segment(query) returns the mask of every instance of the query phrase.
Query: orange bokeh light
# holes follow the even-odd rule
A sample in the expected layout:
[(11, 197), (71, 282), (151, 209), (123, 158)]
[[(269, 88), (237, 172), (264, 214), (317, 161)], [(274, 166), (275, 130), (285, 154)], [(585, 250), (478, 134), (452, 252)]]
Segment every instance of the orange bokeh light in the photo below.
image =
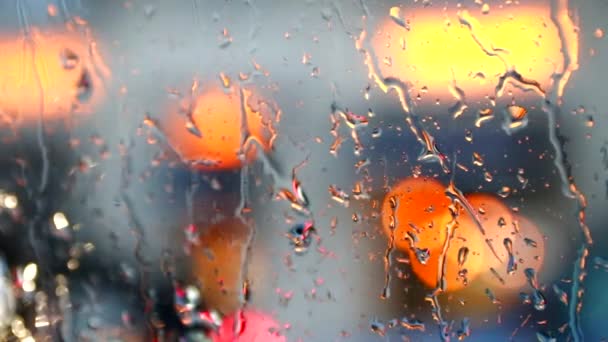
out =
[(454, 85), (463, 90), (466, 96), (472, 95), (478, 99), (485, 95), (493, 96), (500, 78), (509, 68), (513, 68), (526, 79), (537, 81), (544, 90), (552, 85), (552, 74), (563, 69), (563, 57), (560, 50), (562, 45), (557, 29), (551, 20), (549, 3), (541, 4), (515, 4), (494, 6), (485, 14), (479, 7), (467, 8), (444, 7), (442, 11), (437, 8), (411, 7), (400, 11), (405, 13), (403, 19), (410, 27), (410, 31), (389, 18), (382, 23), (371, 39), (381, 77), (395, 77), (413, 84), (415, 90), (430, 101), (449, 98)]
[(225, 313), (233, 312), (240, 307), (241, 303), (240, 295), (242, 287), (242, 264), (247, 248), (247, 243), (251, 228), (238, 218), (230, 218), (209, 226), (201, 227), (199, 247), (193, 250), (192, 258), (194, 273), (202, 285), (201, 290), (207, 306)]
[[(385, 233), (390, 237), (393, 233), (396, 248), (408, 253), (413, 272), (424, 285), (431, 288), (436, 286), (440, 275), (440, 265), (442, 253), (447, 237), (447, 226), (452, 219), (449, 207), (452, 201), (445, 195), (445, 186), (433, 179), (427, 178), (408, 178), (394, 186), (384, 200), (382, 210), (382, 221)], [(478, 274), (484, 261), (483, 254), (483, 238), (475, 231), (476, 227), (468, 225), (456, 227), (448, 249), (446, 253), (445, 279), (447, 283), (445, 291), (452, 291), (460, 289), (465, 286), (465, 278), (470, 281)], [(429, 252), (428, 261), (418, 257), (416, 250), (420, 251), (425, 249)], [(458, 274), (466, 268), (466, 277), (462, 277)], [(459, 254), (466, 253), (467, 257), (459, 259)], [(390, 230), (391, 224), (395, 227), (394, 231)]]
[(0, 37), (0, 63), (2, 70), (0, 77), (0, 121), (11, 124), (22, 122), (27, 123), (37, 120), (42, 112), (45, 120), (65, 119), (73, 113), (80, 114), (90, 113), (100, 102), (105, 94), (102, 84), (102, 78), (109, 78), (110, 72), (97, 52), (95, 42), (89, 42), (76, 32), (42, 32), (38, 30), (31, 30), (31, 43), (22, 37)]
[[(228, 90), (215, 87), (204, 90), (194, 103), (190, 121), (186, 114), (174, 111), (161, 120), (163, 130), (169, 143), (182, 159), (203, 170), (221, 170), (238, 169), (255, 158), (259, 145), (267, 152), (271, 147), (271, 141), (274, 133), (273, 128), (272, 105), (259, 97), (251, 90), (234, 85)], [(187, 124), (195, 125), (201, 136), (188, 131)]]

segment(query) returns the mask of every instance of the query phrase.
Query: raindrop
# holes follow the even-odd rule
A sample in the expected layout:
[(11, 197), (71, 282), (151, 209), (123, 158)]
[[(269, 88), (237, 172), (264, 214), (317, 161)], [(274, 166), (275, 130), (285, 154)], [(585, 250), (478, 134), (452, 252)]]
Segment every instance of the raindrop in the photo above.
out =
[(191, 119), (188, 119), (185, 124), (185, 127), (188, 132), (193, 135), (199, 138), (202, 138), (202, 134), (201, 132), (196, 125)]
[(497, 193), (500, 197), (504, 198), (508, 197), (511, 192), (511, 191), (510, 187), (506, 186), (503, 186)]
[(77, 98), (79, 102), (85, 102), (89, 100), (92, 94), (92, 84), (91, 79), (89, 73), (87, 69), (83, 69), (80, 77), (76, 85), (77, 89)]
[(60, 56), (61, 62), (64, 69), (69, 70), (73, 69), (77, 66), (79, 62), (79, 58), (77, 54), (68, 48), (65, 48), (61, 51)]
[(486, 296), (489, 298), (493, 305), (494, 304), (501, 304), (501, 301), (497, 299), (497, 298), (491, 289), (487, 288), (486, 287), (485, 292)]
[(343, 206), (348, 207), (349, 205), (350, 198), (348, 194), (336, 186), (334, 185), (330, 185), (328, 189), (332, 199), (338, 203), (342, 204)]
[(461, 322), (461, 326), (459, 330), (456, 332), (458, 340), (463, 340), (471, 335), (470, 322), (469, 318), (465, 317)]
[(471, 130), (466, 130), (465, 133), (465, 140), (468, 142), (472, 142), (473, 140), (473, 134)]
[(529, 238), (524, 238), (524, 241), (527, 246), (535, 248), (538, 246), (537, 242)]
[(405, 317), (401, 319), (400, 324), (403, 327), (409, 330), (419, 331), (424, 332), (425, 330), (425, 324), (421, 321), (417, 319), (409, 319)]
[(375, 333), (382, 337), (385, 336), (386, 330), (386, 328), (384, 324), (376, 320), (372, 320), (374, 321), (370, 322), (370, 330)]
[(459, 267), (462, 267), (466, 261), (469, 253), (469, 251), (468, 247), (461, 247), (458, 252), (458, 263)]
[(566, 306), (568, 306), (569, 302), (568, 301), (568, 297), (567, 293), (560, 288), (560, 287), (555, 284), (553, 284), (553, 289), (556, 295), (560, 301), (561, 302)]
[(473, 152), (473, 164), (480, 167), (483, 166), (484, 162), (484, 160), (482, 156), (476, 152)]
[(492, 182), (493, 178), (492, 174), (490, 172), (486, 171), (485, 173), (484, 171), (484, 180), (489, 183), (490, 182)]
[(517, 265), (513, 251), (512, 240), (509, 238), (505, 238), (503, 242), (504, 245), (506, 250), (507, 250), (508, 256), (507, 274), (511, 275), (512, 274), (517, 270)]
[(404, 18), (402, 16), (401, 10), (399, 7), (395, 6), (390, 8), (389, 13), (390, 16), (393, 21), (398, 25), (406, 29), (406, 30), (410, 30), (410, 28), (408, 24)]
[(528, 123), (528, 117), (526, 108), (519, 106), (515, 105), (507, 106), (504, 112), (503, 130), (509, 135), (513, 133), (526, 127)]
[(531, 268), (526, 268), (524, 271), (524, 273), (531, 287), (535, 289), (538, 289), (538, 283), (535, 270)]
[(426, 265), (431, 255), (431, 251), (427, 248), (420, 248), (414, 247), (414, 251), (417, 259), (422, 265)]
[(492, 119), (494, 117), (492, 108), (486, 108), (488, 109), (483, 109), (478, 111), (478, 115), (475, 122), (475, 126), (479, 128), (485, 122)]
[(541, 291), (537, 289), (533, 291), (532, 296), (532, 302), (534, 307), (537, 311), (541, 311), (545, 310), (546, 306), (547, 303), (545, 298)]
[(296, 254), (301, 255), (307, 252), (308, 248), (312, 242), (312, 235), (315, 233), (315, 229), (311, 222), (307, 222), (303, 224), (298, 224), (291, 228), (287, 235), (290, 241), (291, 246)]

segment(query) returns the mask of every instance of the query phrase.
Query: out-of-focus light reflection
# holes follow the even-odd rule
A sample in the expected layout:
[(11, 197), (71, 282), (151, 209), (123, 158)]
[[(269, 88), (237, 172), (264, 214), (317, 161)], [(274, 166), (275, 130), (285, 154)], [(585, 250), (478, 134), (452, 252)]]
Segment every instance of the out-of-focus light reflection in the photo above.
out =
[(244, 163), (252, 161), (256, 156), (257, 151), (260, 146), (265, 152), (270, 149), (274, 132), (272, 127), (274, 107), (249, 89), (233, 85), (226, 89), (212, 87), (203, 90), (201, 95), (192, 103), (186, 103), (181, 110), (168, 113), (161, 121), (162, 129), (166, 136), (169, 143), (184, 161), (191, 163), (198, 169), (207, 170), (223, 170), (240, 168)]
[(240, 293), (242, 288), (242, 264), (247, 252), (246, 244), (252, 229), (238, 218), (231, 218), (206, 227), (202, 227), (199, 239), (201, 247), (192, 252), (193, 272), (201, 283), (201, 294), (207, 307), (225, 313), (232, 312), (239, 308), (241, 301)]
[(66, 217), (64, 213), (60, 212), (56, 212), (53, 216), (53, 222), (55, 229), (60, 230), (67, 228), (69, 226), (69, 222)]
[[(399, 249), (408, 253), (413, 272), (424, 285), (431, 288), (437, 286), (440, 275), (443, 248), (448, 236), (446, 228), (452, 219), (449, 207), (451, 203), (450, 199), (445, 195), (445, 186), (434, 179), (422, 178), (408, 178), (395, 185), (383, 201), (382, 219), (384, 230), (390, 240), (394, 238), (394, 246)], [(446, 291), (453, 291), (461, 289), (481, 271), (481, 266), (484, 262), (483, 251), (483, 239), (473, 230), (477, 228), (468, 224), (457, 228), (446, 252), (445, 278), (447, 282)]]
[(563, 62), (559, 33), (551, 19), (550, 6), (546, 4), (514, 4), (494, 6), (486, 11), (482, 8), (460, 8), (446, 7), (441, 10), (437, 8), (408, 8), (399, 22), (392, 17), (383, 22), (371, 40), (382, 77), (395, 77), (412, 83), (420, 95), (430, 103), (450, 96), (450, 89), (456, 87), (462, 90), (466, 96), (474, 96), (478, 101), (483, 96), (492, 96), (501, 76), (512, 68), (518, 72), (523, 78), (537, 82), (543, 90), (551, 85), (553, 73), (562, 70)]
[(72, 113), (79, 114), (89, 113), (98, 105), (105, 95), (102, 79), (109, 77), (110, 73), (98, 52), (94, 41), (87, 42), (80, 34), (73, 32), (42, 31), (37, 29), (32, 29), (29, 38), (18, 36), (0, 36), (0, 50), (4, 51), (0, 58), (3, 72), (0, 76), (0, 123), (7, 124), (35, 122), (42, 113), (45, 120), (55, 120), (69, 118)]

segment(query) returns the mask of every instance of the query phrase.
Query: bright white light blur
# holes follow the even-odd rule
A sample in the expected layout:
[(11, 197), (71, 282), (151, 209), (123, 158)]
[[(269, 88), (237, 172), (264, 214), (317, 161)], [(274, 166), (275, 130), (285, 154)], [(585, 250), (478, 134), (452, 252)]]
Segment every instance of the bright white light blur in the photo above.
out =
[(60, 212), (56, 212), (53, 216), (53, 223), (56, 229), (60, 230), (64, 229), (69, 226), (69, 223), (64, 213)]
[(36, 286), (34, 281), (30, 280), (25, 280), (27, 281), (23, 281), (22, 286), (23, 291), (28, 292), (32, 292), (36, 290)]
[(3, 203), (2, 204), (5, 208), (10, 209), (15, 209), (18, 205), (18, 201), (17, 197), (13, 194), (6, 194), (3, 199)]
[(25, 281), (31, 281), (35, 279), (37, 275), (37, 265), (34, 263), (30, 263), (25, 266), (22, 276), (24, 280)]

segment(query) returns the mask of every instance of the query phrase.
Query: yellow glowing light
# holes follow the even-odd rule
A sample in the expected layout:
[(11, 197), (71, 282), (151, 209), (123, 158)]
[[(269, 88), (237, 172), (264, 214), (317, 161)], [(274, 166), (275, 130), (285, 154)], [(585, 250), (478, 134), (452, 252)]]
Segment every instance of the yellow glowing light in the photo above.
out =
[(552, 86), (551, 75), (562, 70), (564, 62), (560, 50), (562, 46), (558, 31), (551, 19), (549, 3), (543, 4), (493, 6), (486, 14), (478, 7), (468, 8), (411, 8), (400, 11), (408, 25), (400, 25), (391, 18), (386, 19), (372, 37), (372, 43), (381, 77), (395, 77), (413, 85), (413, 91), (417, 91), (429, 102), (450, 97), (450, 88), (455, 86), (463, 90), (466, 97), (472, 96), (477, 100), (486, 95), (493, 96), (501, 75), (513, 67), (524, 79), (538, 82), (543, 91)]

